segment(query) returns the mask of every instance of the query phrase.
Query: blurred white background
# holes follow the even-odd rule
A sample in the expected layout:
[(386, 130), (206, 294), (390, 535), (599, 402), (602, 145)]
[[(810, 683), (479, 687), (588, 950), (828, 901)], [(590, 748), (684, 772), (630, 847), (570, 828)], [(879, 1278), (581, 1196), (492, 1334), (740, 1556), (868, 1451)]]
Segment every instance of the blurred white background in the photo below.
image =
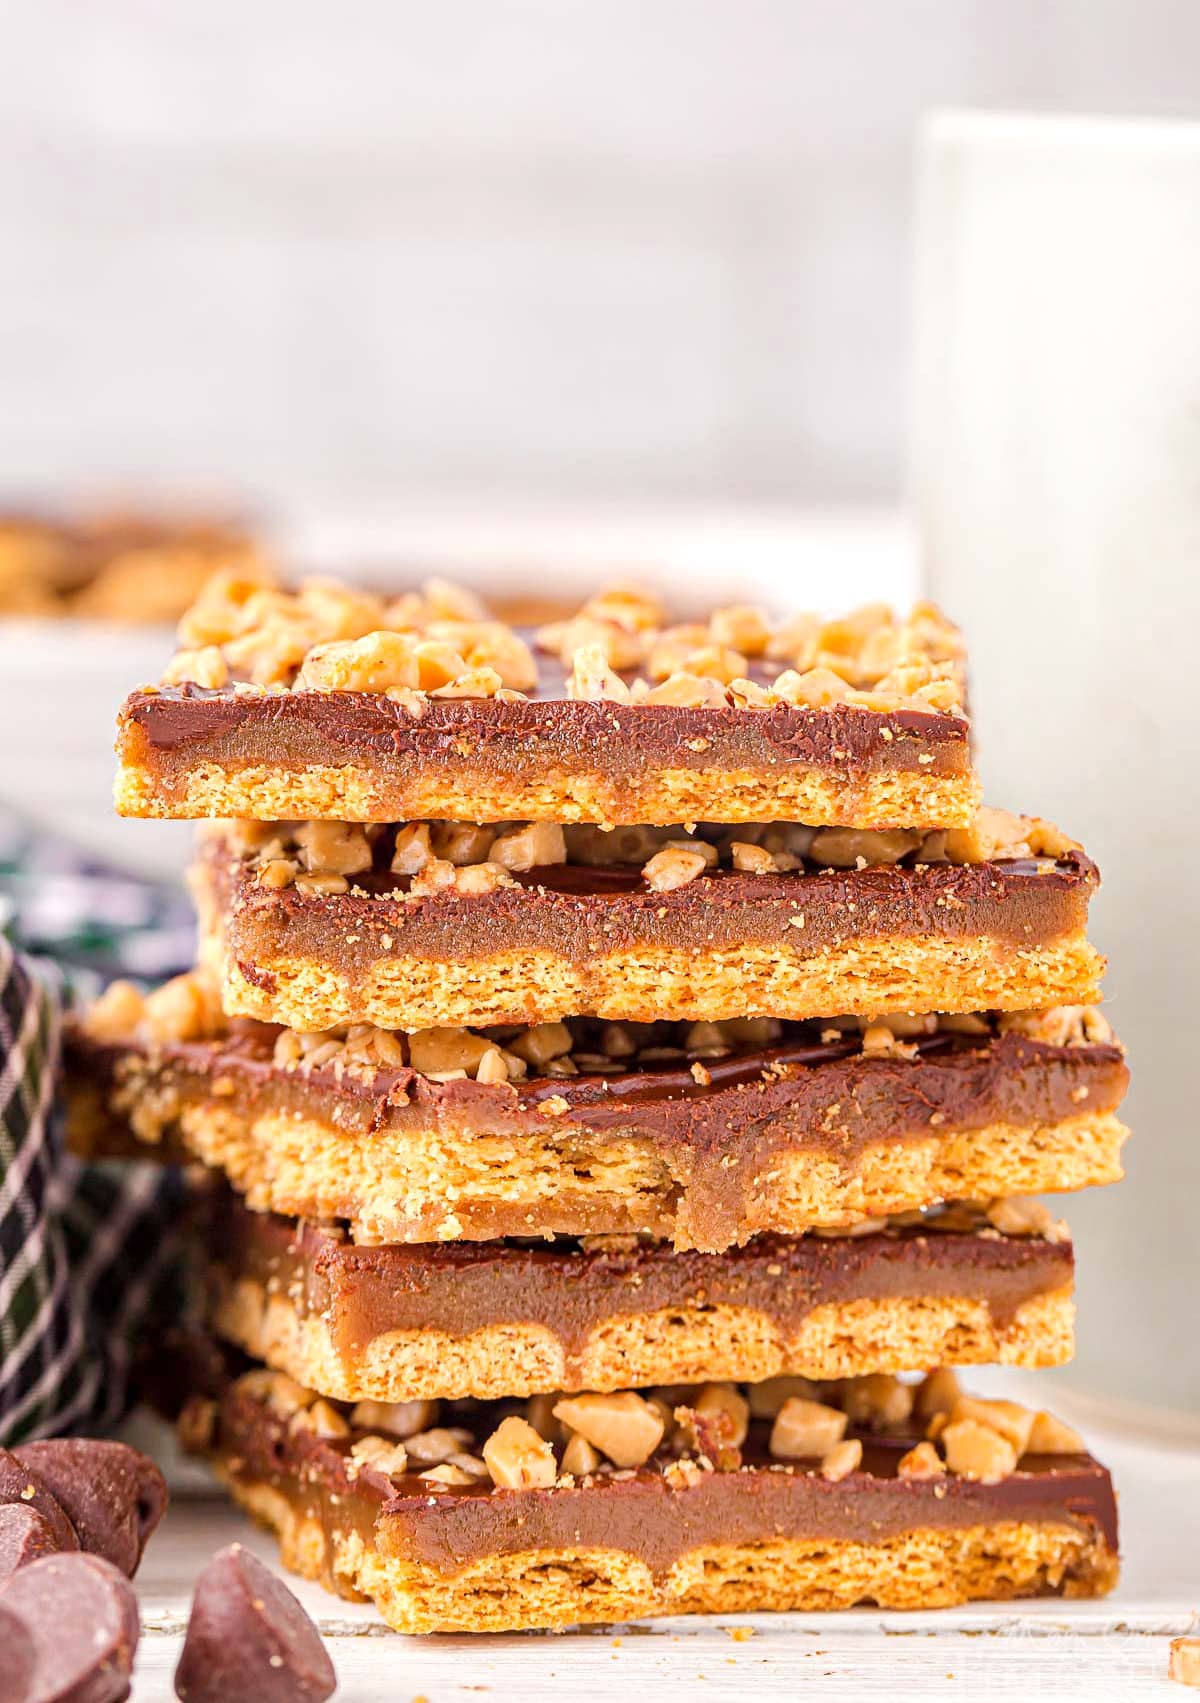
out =
[[(456, 562), (553, 584), (622, 564), (689, 589), (715, 585), (780, 605), (910, 597), (921, 571), (904, 505), (912, 395), (914, 144), (921, 114), (945, 106), (1194, 116), (1200, 112), (1200, 4), (1195, 0), (443, 0), (438, 4), (207, 0), (207, 4), (8, 5), (0, 131), (0, 496), (200, 494), (265, 515), (279, 541), (311, 561)], [(1192, 667), (1170, 612), (1200, 530), (1200, 363), (1179, 366), (1180, 439), (1162, 490), (1124, 480), (1123, 549), (1089, 556), (1087, 479), (1055, 510), (1057, 468), (1107, 479), (1085, 456), (1029, 454), (1013, 377), (997, 359), (991, 381), (1013, 406), (1001, 437), (1054, 522), (1022, 531), (1025, 584), (1064, 572), (1056, 547), (1071, 532), (1077, 598), (1053, 603), (1076, 674), (1056, 680), (1057, 701), (1135, 718), (1120, 763), (1090, 743), (1086, 768), (1051, 726), (1032, 660), (1030, 619), (1005, 586), (1004, 536), (989, 532), (987, 565), (966, 566), (985, 521), (954, 515), (964, 580), (942, 559), (937, 584), (951, 611), (974, 615), (978, 700), (1007, 805), (1041, 810), (1087, 836), (1107, 875), (1096, 935), (1118, 955), (1116, 1022), (1136, 1039), (1131, 1183), (1067, 1206), (1081, 1227), (1080, 1361), (1063, 1377), (1110, 1394), (1200, 1408), (1193, 1306), (1200, 1246), (1190, 1224), (1199, 1176), (1186, 1041), (1198, 945), (1189, 913), (1169, 908), (1196, 793), (1196, 743), (1147, 710), (1159, 673), (1182, 693)], [(178, 825), (118, 824), (108, 816), (112, 712), (125, 687), (156, 674), (166, 637), (61, 623), (0, 623), (0, 717), (39, 736), (0, 746), (0, 794), (132, 862), (177, 868), (186, 834)], [(924, 421), (921, 540), (949, 536), (923, 505), (959, 448), (946, 411)], [(1135, 677), (1095, 662), (1152, 630), (1134, 614), (1151, 595), (1159, 611)], [(1005, 667), (1029, 675), (1024, 715), (989, 722)], [(1096, 315), (1095, 364), (1123, 345), (1121, 324)], [(1012, 256), (1035, 293), (1039, 253)], [(1087, 440), (1087, 407), (1056, 417)], [(1200, 191), (1179, 216), (1200, 234)], [(1090, 346), (1071, 355), (1094, 378)]]
[(1192, 0), (437, 0), (251, 0), (162, 5), (155, 0), (44, 0), (6, 7), (4, 98), (0, 106), (0, 218), (5, 250), (0, 321), (0, 484), (9, 491), (75, 481), (144, 487), (147, 479), (306, 504), (421, 496), (750, 501), (895, 500), (903, 482), (910, 299), (911, 150), (918, 114), (940, 104), (1181, 113), (1200, 109), (1200, 7)]

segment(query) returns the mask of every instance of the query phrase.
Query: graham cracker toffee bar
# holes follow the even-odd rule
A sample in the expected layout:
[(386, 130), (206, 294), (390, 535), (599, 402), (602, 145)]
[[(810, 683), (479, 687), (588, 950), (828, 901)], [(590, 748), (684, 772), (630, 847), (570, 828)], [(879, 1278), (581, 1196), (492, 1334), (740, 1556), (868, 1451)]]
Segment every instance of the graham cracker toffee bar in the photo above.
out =
[(1073, 1189), (1118, 1180), (1126, 1130), (1117, 1113), (1129, 1078), (1122, 1051), (1098, 1009), (785, 1023), (765, 1018), (717, 1024), (622, 1024), (591, 1020), (486, 1030), (444, 1028), (407, 1034), (364, 1026), (307, 1034), (224, 1016), (204, 981), (184, 977), (148, 997), (119, 984), (68, 1033), (66, 1082), (70, 1141), (82, 1154), (195, 1157), (223, 1172), (254, 1208), (304, 1218), (345, 1220), (355, 1241), (407, 1242), (640, 1232), (716, 1253), (762, 1232), (791, 1234), (926, 1208), (945, 1198), (984, 1199)]
[(438, 581), (394, 599), (320, 580), (287, 591), (260, 572), (216, 575), (180, 625), (182, 647), (159, 684), (131, 693), (119, 716), (117, 808), (131, 816), (297, 817), (372, 822), (405, 816), (604, 823), (681, 822), (714, 815), (731, 822), (782, 819), (868, 827), (965, 826), (979, 798), (970, 755), (961, 637), (937, 610), (920, 604), (904, 620), (878, 605), (832, 621), (808, 615), (773, 624), (753, 608), (717, 608), (700, 622), (674, 623), (659, 600), (643, 592), (598, 592), (570, 620), (533, 632), (496, 620), (473, 594)]

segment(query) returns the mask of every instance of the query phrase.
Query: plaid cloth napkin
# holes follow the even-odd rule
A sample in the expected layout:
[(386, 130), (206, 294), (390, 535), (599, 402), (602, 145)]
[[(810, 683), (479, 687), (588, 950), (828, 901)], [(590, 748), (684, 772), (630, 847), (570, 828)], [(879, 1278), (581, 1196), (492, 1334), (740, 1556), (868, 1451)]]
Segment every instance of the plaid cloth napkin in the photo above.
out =
[[(138, 1348), (156, 1318), (175, 1314), (184, 1300), (184, 1271), (169, 1230), (181, 1198), (181, 1181), (155, 1166), (82, 1164), (65, 1153), (54, 1102), (62, 1016), (74, 997), (87, 997), (130, 964), (170, 958), (176, 949), (182, 899), (160, 911), (158, 897), (145, 895), (141, 910), (125, 902), (118, 927), (112, 911), (114, 885), (132, 886), (77, 857), (73, 869), (63, 847), (17, 831), (9, 820), (0, 824), (0, 955), (0, 1445), (39, 1435), (104, 1428), (119, 1419), (129, 1406), (131, 1372)], [(56, 960), (36, 958), (16, 950), (16, 942), (55, 947)], [(37, 867), (47, 876), (48, 887), (29, 872)], [(57, 888), (57, 907), (46, 899)]]

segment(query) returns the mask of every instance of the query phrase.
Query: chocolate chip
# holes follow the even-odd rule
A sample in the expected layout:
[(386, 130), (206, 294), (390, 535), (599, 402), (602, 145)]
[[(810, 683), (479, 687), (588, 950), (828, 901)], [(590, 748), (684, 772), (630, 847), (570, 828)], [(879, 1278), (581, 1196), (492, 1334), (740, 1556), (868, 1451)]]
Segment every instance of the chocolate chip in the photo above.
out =
[(30, 1468), (66, 1511), (78, 1532), (79, 1544), (85, 1551), (104, 1557), (131, 1578), (135, 1575), (147, 1540), (159, 1522), (167, 1504), (167, 1488), (161, 1473), (148, 1458), (121, 1442), (67, 1437), (22, 1445), (13, 1452), (22, 1466)]
[(0, 1584), (20, 1568), (47, 1555), (59, 1553), (60, 1547), (50, 1523), (32, 1506), (19, 1503), (0, 1504)]
[(322, 1703), (336, 1688), (336, 1675), (314, 1624), (291, 1592), (256, 1557), (236, 1543), (216, 1553), (198, 1578), (184, 1647), (175, 1675), (176, 1694), (187, 1703)]
[(7, 1610), (0, 1607), (0, 1703), (28, 1703), (35, 1662), (35, 1656), (33, 1640), (21, 1621)]
[[(19, 1570), (0, 1589), (0, 1611), (19, 1624), (32, 1647), (32, 1670), (23, 1689), (9, 1694), (0, 1687), (0, 1700), (11, 1696), (18, 1703), (120, 1703), (129, 1696), (129, 1681), (140, 1630), (136, 1595), (126, 1577), (108, 1562), (94, 1555), (76, 1553), (49, 1556)], [(7, 1662), (7, 1643), (0, 1641)]]
[(74, 1526), (61, 1505), (37, 1474), (14, 1454), (0, 1447), (0, 1504), (12, 1503), (31, 1507), (44, 1518), (54, 1534), (56, 1549), (73, 1552), (81, 1547)]

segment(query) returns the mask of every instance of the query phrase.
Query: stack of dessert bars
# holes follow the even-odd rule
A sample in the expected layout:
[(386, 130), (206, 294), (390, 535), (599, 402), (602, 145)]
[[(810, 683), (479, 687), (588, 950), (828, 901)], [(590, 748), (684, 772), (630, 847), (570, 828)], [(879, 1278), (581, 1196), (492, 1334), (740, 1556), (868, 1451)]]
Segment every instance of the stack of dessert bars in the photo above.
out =
[(127, 815), (207, 818), (192, 878), (202, 937), (198, 970), (146, 996), (118, 984), (75, 1030), (70, 1066), (72, 1133), (81, 1149), (197, 1159), (215, 1176), (196, 1215), (209, 1284), (211, 1351), (195, 1357), (180, 1429), (251, 1513), (278, 1532), (286, 1564), (344, 1593), (372, 1597), (391, 1626), (414, 1632), (552, 1627), (677, 1612), (939, 1606), (977, 1598), (1104, 1593), (1117, 1578), (1112, 1482), (1072, 1430), (1047, 1412), (964, 1394), (953, 1367), (1061, 1365), (1073, 1352), (1072, 1249), (1063, 1226), (1031, 1195), (1117, 1180), (1127, 1068), (1095, 1001), (1103, 963), (1084, 935), (1096, 866), (1048, 822), (981, 808), (970, 750), (960, 635), (931, 607), (771, 622), (744, 606), (673, 626), (655, 596), (610, 590), (540, 630), (516, 629), (440, 581), (391, 600), (321, 580), (292, 589), (230, 572), (199, 596), (162, 684), (133, 692), (120, 713), (118, 807)]

